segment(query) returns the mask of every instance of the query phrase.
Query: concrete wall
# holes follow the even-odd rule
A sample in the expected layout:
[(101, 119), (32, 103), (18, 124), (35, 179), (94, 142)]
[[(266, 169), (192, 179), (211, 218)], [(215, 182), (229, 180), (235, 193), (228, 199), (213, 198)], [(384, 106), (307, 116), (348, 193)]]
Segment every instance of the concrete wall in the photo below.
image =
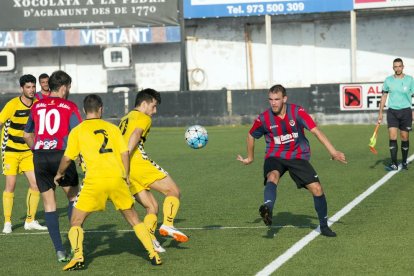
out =
[[(107, 70), (103, 67), (101, 47), (85, 47), (21, 49), (15, 49), (17, 56), (17, 67), (15, 72), (0, 73), (0, 92), (11, 92), (17, 89), (17, 79), (21, 74), (30, 73), (36, 75), (45, 72), (49, 73), (59, 68), (68, 71), (73, 77), (72, 93), (106, 92), (109, 86), (128, 84), (139, 88), (152, 87), (160, 91), (178, 91), (180, 86), (180, 45), (176, 43), (165, 44), (131, 45), (132, 67), (126, 70)], [(190, 90), (253, 89), (264, 89), (268, 87), (268, 57), (266, 47), (264, 17), (243, 17), (237, 18), (201, 19), (186, 21), (187, 57)], [(330, 14), (309, 14), (272, 17), (273, 82), (281, 83), (288, 87), (308, 87), (312, 84), (339, 83), (349, 82), (351, 77), (350, 32), (349, 13), (332, 13)], [(392, 74), (392, 60), (396, 57), (404, 58), (407, 74), (414, 74), (414, 53), (412, 49), (414, 40), (411, 31), (414, 21), (414, 8), (382, 11), (358, 11), (357, 16), (357, 82), (381, 81), (388, 75)]]
[[(351, 81), (351, 41), (349, 12), (327, 14), (292, 16), (272, 16), (273, 81), (291, 87), (305, 87), (313, 84), (336, 83), (345, 83)], [(231, 89), (259, 89), (268, 87), (267, 53), (266, 46), (264, 17), (258, 18), (208, 19), (189, 22), (187, 28), (188, 62), (190, 71), (198, 67), (204, 73), (205, 82), (201, 83), (189, 81), (192, 89), (220, 89), (224, 87)], [(382, 81), (388, 75), (392, 74), (392, 60), (396, 57), (402, 57), (406, 65), (406, 72), (414, 75), (414, 52), (412, 48), (414, 41), (411, 31), (414, 21), (414, 10), (362, 12), (357, 12), (357, 82)]]

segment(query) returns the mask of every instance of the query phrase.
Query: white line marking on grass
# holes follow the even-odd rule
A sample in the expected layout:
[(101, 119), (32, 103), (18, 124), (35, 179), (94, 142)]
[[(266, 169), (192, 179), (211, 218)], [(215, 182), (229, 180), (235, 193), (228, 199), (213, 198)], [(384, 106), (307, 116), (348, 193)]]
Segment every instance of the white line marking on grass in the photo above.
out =
[[(178, 228), (176, 229), (183, 230), (221, 230), (242, 229), (268, 229), (268, 226), (250, 226), (252, 227), (246, 226), (247, 227), (241, 226), (213, 226), (209, 227), (196, 227)], [(12, 234), (8, 234), (0, 233), (0, 236), (14, 236), (37, 235), (44, 235), (49, 233), (46, 231), (31, 231), (29, 232), (13, 232)], [(86, 233), (106, 233), (127, 232), (135, 232), (131, 229), (120, 229), (118, 230), (85, 230)], [(269, 227), (274, 229), (285, 228), (311, 228), (311, 225), (277, 225)], [(67, 231), (61, 231), (61, 234), (67, 234)]]
[[(256, 274), (257, 276), (268, 275), (274, 272), (297, 253), (318, 236), (320, 235), (319, 227), (314, 230), (297, 242), (263, 269)], [(330, 226), (339, 220), (343, 216), (349, 212), (366, 198), (370, 195), (376, 190), (384, 184), (396, 174), (401, 171), (401, 168), (399, 167), (398, 171), (391, 171), (370, 187), (364, 192), (358, 196), (329, 219), (328, 224)], [(410, 163), (414, 159), (414, 155), (411, 155), (406, 162)]]

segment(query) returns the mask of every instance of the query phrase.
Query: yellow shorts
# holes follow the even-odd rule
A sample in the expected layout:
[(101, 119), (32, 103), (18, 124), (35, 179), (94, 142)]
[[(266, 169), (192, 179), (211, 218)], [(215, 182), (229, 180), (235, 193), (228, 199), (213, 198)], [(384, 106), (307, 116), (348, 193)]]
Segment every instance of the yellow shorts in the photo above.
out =
[(148, 159), (145, 160), (139, 156), (136, 155), (135, 154), (131, 160), (130, 167), (130, 189), (132, 196), (140, 192), (145, 189), (148, 190), (150, 189), (150, 185), (156, 181), (164, 178), (169, 174), (152, 160)]
[(105, 210), (107, 200), (110, 199), (117, 210), (125, 210), (130, 208), (134, 205), (134, 200), (128, 188), (128, 186), (125, 180), (121, 178), (96, 178), (90, 179), (84, 178), (83, 185), (75, 201), (74, 206), (78, 209), (85, 212), (91, 212)]
[(28, 150), (29, 151), (19, 152), (8, 152), (8, 151), (3, 153), (3, 174), (6, 175), (16, 175), (23, 172), (30, 171), (34, 171), (33, 159), (33, 155), (32, 151)]

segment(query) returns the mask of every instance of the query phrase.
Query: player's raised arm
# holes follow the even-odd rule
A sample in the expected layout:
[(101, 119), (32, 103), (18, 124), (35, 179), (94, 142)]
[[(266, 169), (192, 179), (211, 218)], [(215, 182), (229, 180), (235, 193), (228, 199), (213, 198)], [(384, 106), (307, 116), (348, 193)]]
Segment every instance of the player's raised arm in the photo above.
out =
[(246, 165), (247, 165), (251, 164), (254, 160), (254, 153), (255, 139), (252, 135), (248, 134), (247, 137), (246, 141), (247, 149), (247, 157), (245, 158), (240, 155), (237, 156), (237, 160), (241, 162)]
[(331, 156), (331, 158), (345, 164), (347, 163), (346, 159), (345, 154), (341, 152), (336, 150), (335, 148), (326, 136), (322, 131), (317, 128), (319, 127), (315, 127), (310, 130), (317, 138), (326, 148)]

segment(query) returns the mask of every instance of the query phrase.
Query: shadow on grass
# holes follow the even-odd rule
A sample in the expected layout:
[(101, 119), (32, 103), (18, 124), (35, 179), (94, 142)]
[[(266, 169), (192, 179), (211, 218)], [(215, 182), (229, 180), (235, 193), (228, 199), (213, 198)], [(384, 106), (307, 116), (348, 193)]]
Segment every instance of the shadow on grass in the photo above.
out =
[(379, 159), (374, 162), (371, 166), (368, 167), (371, 169), (375, 169), (380, 165), (385, 168), (387, 166), (392, 163), (390, 158), (386, 158), (384, 159)]
[(136, 236), (134, 232), (117, 232), (117, 225), (113, 224), (104, 224), (95, 229), (89, 229), (94, 232), (93, 234), (86, 231), (84, 237), (84, 249), (85, 259), (88, 259), (87, 263), (91, 264), (95, 258), (102, 256), (112, 255), (116, 255), (127, 252), (134, 255), (138, 256), (148, 261), (148, 255), (146, 251), (140, 243)]
[[(280, 212), (273, 216), (272, 221), (272, 226), (269, 227), (265, 235), (263, 236), (264, 238), (273, 239), (281, 229), (286, 227), (301, 228), (305, 228), (314, 229), (318, 227), (318, 224), (314, 224), (312, 221), (317, 217), (299, 214), (293, 214), (289, 212)], [(263, 223), (261, 218), (257, 218), (259, 219), (254, 220), (254, 223)]]
[[(135, 234), (133, 230), (126, 232), (121, 232), (117, 231), (118, 226), (114, 224), (107, 224), (103, 225), (100, 225), (97, 229), (88, 229), (95, 232), (90, 234), (85, 231), (84, 242), (84, 253), (88, 264), (91, 264), (95, 258), (103, 256), (113, 256), (124, 253), (128, 253), (149, 261), (147, 252)], [(169, 238), (160, 237), (156, 235), (158, 240), (163, 247), (168, 250), (168, 248), (183, 249), (189, 249), (183, 244)]]

